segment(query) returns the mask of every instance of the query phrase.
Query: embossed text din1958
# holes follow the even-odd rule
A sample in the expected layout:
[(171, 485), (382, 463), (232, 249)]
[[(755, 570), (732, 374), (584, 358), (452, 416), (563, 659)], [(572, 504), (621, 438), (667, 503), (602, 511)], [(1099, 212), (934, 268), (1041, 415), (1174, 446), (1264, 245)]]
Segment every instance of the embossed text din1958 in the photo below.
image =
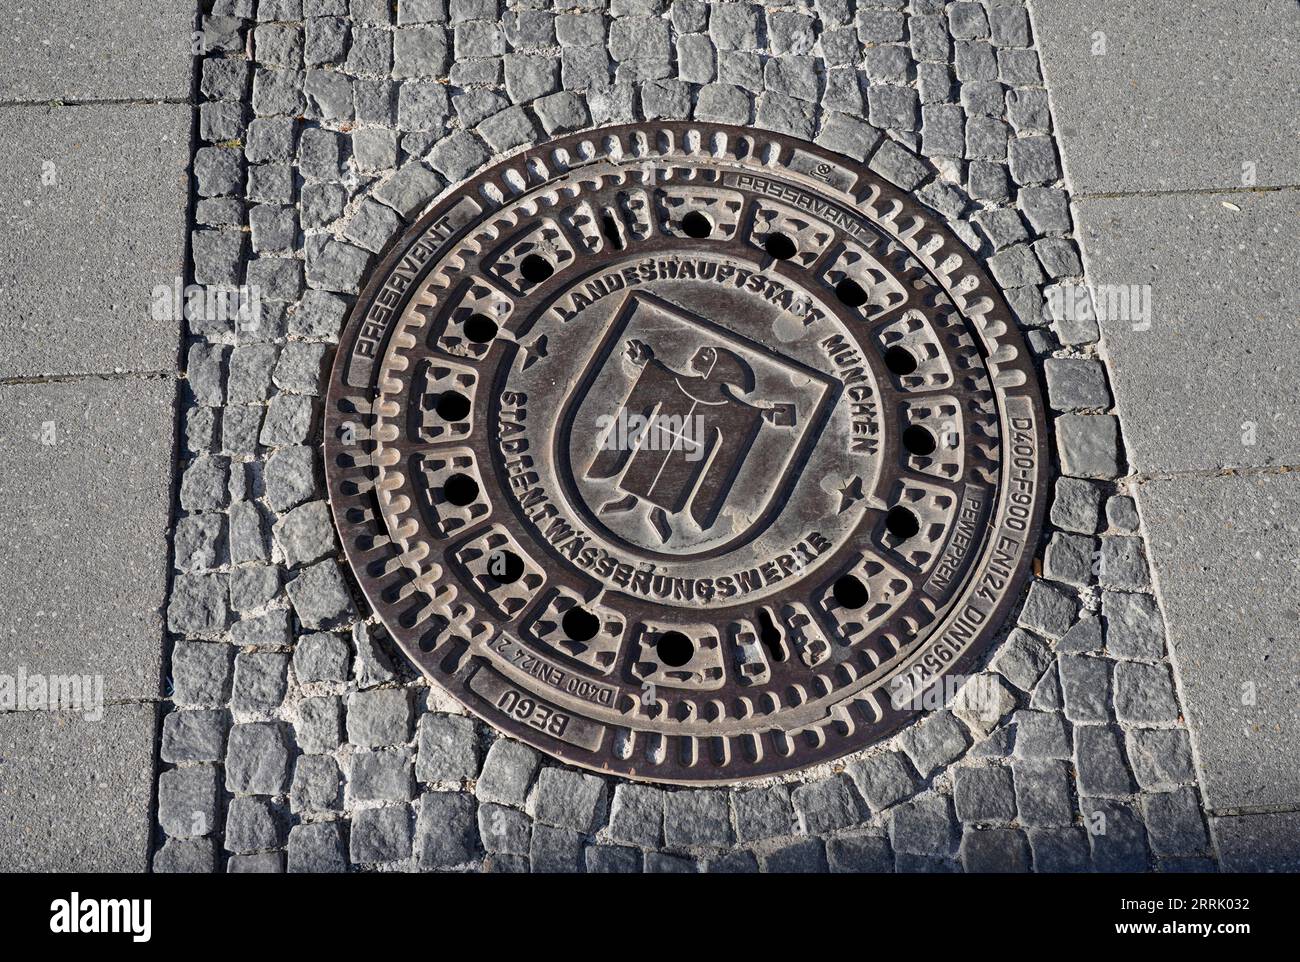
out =
[(499, 164), (448, 194), (395, 243), (360, 298), (343, 336), (328, 392), (325, 451), (329, 490), (346, 553), (361, 587), (398, 644), (427, 675), (496, 727), (571, 763), (637, 778), (689, 784), (776, 774), (841, 756), (898, 730), (941, 677), (970, 668), (1017, 599), (1039, 537), (1047, 463), (1044, 417), (1033, 366), (1001, 295), (967, 249), (926, 209), (845, 157), (778, 135), (713, 125), (663, 123), (569, 135)]

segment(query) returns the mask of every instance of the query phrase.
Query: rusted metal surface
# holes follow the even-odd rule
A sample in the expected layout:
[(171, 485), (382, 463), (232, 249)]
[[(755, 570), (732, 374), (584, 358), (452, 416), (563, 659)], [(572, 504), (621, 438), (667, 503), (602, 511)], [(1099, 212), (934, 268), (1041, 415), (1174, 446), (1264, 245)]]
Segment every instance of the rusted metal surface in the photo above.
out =
[(424, 673), (493, 725), (571, 763), (642, 779), (689, 783), (730, 781), (788, 771), (844, 755), (894, 731), (916, 712), (917, 694), (968, 668), (1016, 601), (1039, 537), (1047, 463), (1045, 425), (1033, 364), (997, 287), (936, 216), (859, 165), (807, 143), (764, 132), (697, 123), (613, 128), (565, 137), (503, 163), (448, 194), (396, 243), (363, 292), (343, 337), (328, 393), (325, 452), (328, 486), (345, 550), (361, 587), (397, 642)]

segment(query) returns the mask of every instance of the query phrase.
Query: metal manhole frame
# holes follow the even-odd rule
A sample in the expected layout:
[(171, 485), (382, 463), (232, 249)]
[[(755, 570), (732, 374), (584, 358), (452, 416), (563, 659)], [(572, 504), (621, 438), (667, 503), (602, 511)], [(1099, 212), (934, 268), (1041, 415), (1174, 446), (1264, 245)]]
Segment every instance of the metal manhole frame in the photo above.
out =
[[(665, 122), (605, 127), (568, 134), (509, 156), (447, 191), (387, 246), (345, 323), (329, 379), (323, 447), (328, 495), (350, 570), (397, 645), (424, 675), (493, 727), (563, 761), (604, 774), (660, 783), (693, 785), (724, 784), (791, 773), (849, 754), (887, 738), (922, 713), (915, 708), (887, 709), (879, 721), (849, 724), (850, 731), (796, 747), (787, 757), (764, 754), (758, 761), (715, 768), (706, 756), (686, 764), (671, 758), (658, 764), (615, 758), (607, 741), (596, 755), (501, 711), (467, 685), (482, 660), (468, 645), (422, 650), (417, 632), (398, 621), (384, 593), (393, 589), (394, 574), (376, 570), (363, 545), (387, 536), (383, 514), (357, 485), (356, 445), (341, 441), (366, 416), (353, 407), (359, 388), (347, 386), (348, 369), (361, 333), (381, 297), (387, 297), (391, 320), (376, 341), (378, 359), (412, 298), (448, 251), (474, 228), (556, 178), (608, 159), (607, 151), (615, 144), (644, 160), (669, 162), (689, 155), (680, 145), (722, 138), (759, 145), (783, 158), (799, 156), (807, 173), (775, 168), (775, 176), (795, 181), (812, 196), (821, 195), (890, 234), (917, 259), (935, 284), (947, 293), (978, 344), (995, 386), (1003, 466), (1013, 464), (1015, 448), (1006, 410), (1010, 397), (1031, 423), (1019, 429), (1020, 447), (1031, 447), (1032, 468), (1022, 480), (1020, 549), (974, 639), (954, 652), (920, 688), (968, 670), (989, 647), (1020, 598), (1037, 553), (1046, 506), (1050, 459), (1046, 418), (1035, 365), (1002, 294), (983, 267), (935, 213), (858, 162), (814, 144), (780, 134), (716, 124)], [(999, 520), (1005, 521), (1013, 492), (1001, 475), (982, 539), (967, 568), (962, 593), (988, 565)], [(953, 625), (959, 607), (954, 603), (922, 634), (911, 656), (891, 676), (917, 665)], [(420, 265), (396, 300), (388, 282), (413, 251), (425, 252)], [(484, 209), (476, 218), (450, 226), (447, 219), (468, 196)], [(818, 179), (819, 165), (826, 165), (834, 178), (851, 177), (847, 191)], [(491, 371), (502, 380), (509, 372), (513, 355)], [(490, 208), (484, 188), (493, 184), (501, 199)], [(529, 170), (539, 161), (552, 176), (540, 179)], [(551, 164), (564, 155), (579, 162), (553, 168)], [(502, 176), (513, 170), (513, 183)]]

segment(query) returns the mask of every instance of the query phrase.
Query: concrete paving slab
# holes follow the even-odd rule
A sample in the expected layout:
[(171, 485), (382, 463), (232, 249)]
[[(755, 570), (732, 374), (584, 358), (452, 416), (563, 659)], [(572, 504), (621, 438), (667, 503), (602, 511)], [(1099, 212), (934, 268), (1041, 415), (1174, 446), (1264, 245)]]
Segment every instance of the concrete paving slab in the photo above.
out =
[(1295, 336), (1296, 308), (1292, 267), (1300, 262), (1300, 190), (1083, 199), (1073, 204), (1092, 290), (1150, 284), (1150, 327), (1143, 330), (1141, 317), (1108, 318), (1101, 323), (1131, 467), (1139, 473), (1173, 472), (1235, 466), (1300, 465), (1300, 395), (1295, 388), (1296, 371), (1300, 368), (1300, 343)]
[(0, 385), (0, 444), (6, 455), (0, 470), (0, 531), (4, 531), (5, 549), (0, 558), (0, 673), (102, 675), (106, 701), (158, 697), (163, 636), (162, 608), (166, 581), (175, 381), (163, 379), (87, 379), (74, 382)]
[(1300, 812), (1291, 812), (1225, 817), (1211, 819), (1211, 829), (1221, 860), (1222, 870), (1230, 872), (1300, 872)]
[(1295, 92), (1300, 82), (1300, 7), (1291, 0), (1190, 0), (1174, 3), (1134, 3), (1130, 0), (1034, 0), (1031, 11), (1063, 151), (1066, 176), (1077, 194), (1186, 189), (1241, 188), (1245, 174), (1252, 172), (1257, 186), (1296, 185), (1300, 170), (1300, 115), (1295, 108)]
[(1300, 472), (1246, 476), (1186, 477), (1142, 483), (1137, 493), (1168, 626), (1172, 659), (1180, 684), (1209, 809), (1219, 813), (1274, 807), (1294, 807), (1300, 794), (1300, 621)]
[(0, 714), (0, 870), (11, 872), (138, 872), (147, 870), (156, 709), (152, 704), (109, 707), (97, 722), (74, 712), (15, 712)]
[(189, 96), (192, 43), (196, 6), (192, 0), (106, 0), (90, 5), (81, 0), (6, 3), (0, 19), (0, 101), (183, 99)]
[(156, 285), (170, 285), (183, 275), (191, 109), (183, 104), (0, 108), (0, 377), (175, 369), (180, 322), (151, 320), (152, 293)]

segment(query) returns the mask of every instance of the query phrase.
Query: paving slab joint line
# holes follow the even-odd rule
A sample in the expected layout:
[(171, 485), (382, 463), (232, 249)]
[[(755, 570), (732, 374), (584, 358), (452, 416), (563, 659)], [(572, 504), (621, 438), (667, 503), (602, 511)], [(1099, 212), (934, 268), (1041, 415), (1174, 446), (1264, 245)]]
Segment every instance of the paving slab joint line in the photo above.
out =
[(1263, 815), (1280, 815), (1300, 813), (1300, 804), (1296, 805), (1253, 806), (1219, 809), (1206, 809), (1206, 814), (1211, 817), (1222, 818), (1245, 817)]
[(108, 373), (88, 372), (47, 375), (28, 375), (0, 378), (0, 386), (72, 383), (80, 381), (106, 381), (157, 380), (176, 379), (180, 377), (179, 365), (175, 370), (124, 371)]
[(1238, 477), (1245, 478), (1293, 473), (1300, 470), (1300, 465), (1285, 464), (1287, 465), (1248, 465), (1210, 469), (1202, 469), (1183, 471), (1153, 472), (1142, 474), (1134, 474), (1118, 480), (1122, 482), (1140, 486), (1150, 482), (1199, 478), (1206, 479)]
[(0, 100), (0, 108), (41, 107), (59, 108), (65, 107), (108, 106), (192, 105), (196, 102), (193, 94), (188, 98), (134, 99), (62, 99), (40, 100)]
[(1276, 185), (1248, 187), (1238, 185), (1225, 187), (1154, 190), (1142, 190), (1111, 192), (1083, 192), (1071, 191), (1071, 200), (1087, 200), (1118, 199), (1136, 197), (1195, 196), (1211, 196), (1227, 194), (1267, 194), (1295, 190), (1300, 190), (1300, 184)]

